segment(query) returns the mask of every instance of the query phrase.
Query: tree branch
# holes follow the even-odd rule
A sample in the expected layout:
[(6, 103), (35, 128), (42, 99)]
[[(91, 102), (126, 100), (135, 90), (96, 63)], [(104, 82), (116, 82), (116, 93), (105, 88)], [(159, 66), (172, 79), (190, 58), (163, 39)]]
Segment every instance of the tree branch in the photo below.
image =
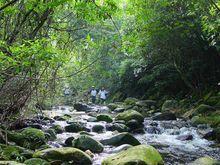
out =
[(9, 2), (8, 3), (1, 7), (0, 6), (0, 11), (1, 11), (10, 6), (11, 5), (12, 5), (18, 1), (20, 0), (13, 0)]

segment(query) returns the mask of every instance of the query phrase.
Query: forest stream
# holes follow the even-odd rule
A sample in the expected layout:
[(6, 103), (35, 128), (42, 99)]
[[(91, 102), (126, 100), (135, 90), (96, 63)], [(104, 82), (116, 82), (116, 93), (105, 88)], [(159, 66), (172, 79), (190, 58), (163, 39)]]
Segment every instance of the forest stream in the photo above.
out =
[[(180, 119), (165, 121), (167, 120), (161, 121), (154, 120), (150, 117), (144, 119), (144, 123), (143, 132), (136, 133), (132, 133), (133, 136), (141, 142), (141, 144), (146, 144), (154, 146), (158, 150), (162, 156), (166, 165), (172, 165), (187, 164), (200, 157), (207, 156), (212, 157), (216, 159), (220, 159), (220, 148), (215, 147), (215, 141), (209, 141), (203, 138), (202, 135), (211, 131), (211, 128), (206, 125), (200, 125), (199, 127), (195, 127), (191, 126), (190, 121), (185, 121)], [(55, 107), (51, 110), (43, 111), (45, 115), (51, 118), (57, 118), (54, 116), (68, 116), (70, 117), (68, 121), (60, 121), (60, 119), (56, 120), (50, 124), (42, 125), (45, 130), (54, 125), (59, 125), (63, 128), (71, 123), (71, 121), (77, 122), (85, 126), (86, 130), (91, 137), (98, 141), (120, 134), (116, 131), (110, 131), (109, 126), (111, 124), (104, 121), (96, 121), (94, 117), (91, 117), (97, 115), (101, 113), (110, 114), (111, 116), (115, 116), (115, 113), (111, 112), (107, 106), (90, 105), (89, 108), (91, 110), (84, 112), (80, 112), (72, 109), (74, 107), (66, 106), (59, 106)], [(104, 149), (102, 153), (94, 154), (93, 161), (93, 165), (100, 165), (103, 159), (109, 156), (117, 153), (130, 147), (130, 145), (124, 144), (123, 145), (116, 147), (109, 145), (104, 145)], [(48, 144), (52, 147), (62, 147), (64, 144), (66, 139), (70, 137), (77, 138), (81, 133), (62, 132), (64, 133), (57, 134), (57, 139), (54, 141), (49, 141)], [(93, 127), (99, 125), (103, 126), (98, 132), (93, 132)], [(118, 121), (113, 121), (114, 123)]]

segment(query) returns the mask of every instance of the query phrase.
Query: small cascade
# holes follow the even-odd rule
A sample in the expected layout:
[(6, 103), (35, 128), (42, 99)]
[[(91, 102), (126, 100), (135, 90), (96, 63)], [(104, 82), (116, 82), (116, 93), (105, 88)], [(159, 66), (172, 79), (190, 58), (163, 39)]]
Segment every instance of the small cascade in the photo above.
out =
[[(144, 125), (144, 132), (132, 134), (143, 144), (148, 144), (153, 146), (163, 155), (166, 165), (185, 164), (205, 155), (211, 156), (217, 159), (220, 159), (220, 148), (214, 148), (211, 146), (215, 143), (202, 138), (200, 128), (204, 133), (212, 129), (207, 127), (201, 128), (192, 127), (189, 122), (180, 119), (173, 121), (155, 121), (150, 118), (145, 118)], [(56, 107), (51, 111), (43, 111), (47, 116), (52, 118), (55, 116), (71, 116), (70, 120), (64, 121), (59, 121), (55, 120), (54, 124), (59, 125), (63, 128), (68, 125), (68, 122), (78, 122), (83, 123), (88, 130), (88, 132), (94, 139), (99, 140), (106, 139), (118, 133), (114, 131), (107, 131), (106, 128), (107, 123), (104, 121), (91, 121), (94, 119), (91, 119), (94, 114), (105, 113), (109, 112), (108, 108), (104, 106), (90, 105), (90, 110), (87, 112), (79, 112), (75, 110), (71, 107), (65, 106), (60, 106)], [(102, 160), (106, 157), (113, 154), (118, 151), (119, 152), (121, 145), (119, 148), (111, 146), (105, 145), (103, 152), (98, 154), (94, 154), (93, 165), (100, 165)], [(51, 140), (48, 144), (53, 147), (62, 147), (62, 146), (67, 138), (72, 137), (76, 138), (81, 134), (79, 133), (64, 132), (57, 135), (57, 139), (51, 143)], [(100, 125), (104, 127), (103, 131), (98, 133), (96, 132), (92, 132), (92, 128), (97, 125)], [(52, 125), (45, 125), (44, 128), (48, 128)]]

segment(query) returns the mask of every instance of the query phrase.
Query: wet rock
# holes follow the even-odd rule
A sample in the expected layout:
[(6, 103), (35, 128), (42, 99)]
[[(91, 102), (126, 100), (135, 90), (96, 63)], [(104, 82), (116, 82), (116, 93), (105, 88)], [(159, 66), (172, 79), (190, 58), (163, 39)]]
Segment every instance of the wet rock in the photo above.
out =
[(25, 128), (21, 133), (11, 132), (8, 135), (8, 139), (14, 142), (20, 146), (31, 149), (36, 149), (40, 147), (41, 145), (45, 144), (46, 140), (45, 133), (42, 131), (38, 129), (34, 128)]
[(108, 153), (117, 153), (122, 151), (127, 150), (127, 149), (132, 147), (133, 146), (128, 144), (124, 144), (122, 145), (117, 147)]
[(153, 117), (153, 120), (163, 121), (164, 120), (176, 120), (176, 117), (174, 113), (169, 112), (166, 112), (159, 114)]
[(125, 108), (124, 108), (119, 107), (115, 109), (114, 112), (118, 113), (126, 111), (125, 110)]
[(65, 140), (65, 145), (68, 147), (72, 146), (72, 141), (76, 138), (72, 137), (70, 137)]
[(78, 122), (74, 122), (76, 123), (73, 123), (69, 125), (65, 126), (65, 131), (68, 132), (75, 132), (76, 133), (82, 131), (86, 131), (87, 129), (84, 125), (84, 124)]
[(92, 131), (95, 132), (99, 133), (104, 132), (104, 126), (100, 125), (95, 125), (92, 127)]
[(220, 164), (220, 161), (219, 161), (207, 156), (208, 157), (202, 157), (197, 159), (193, 162), (188, 165), (216, 165)]
[(47, 129), (45, 132), (48, 134), (45, 134), (48, 140), (55, 140), (56, 138), (56, 133), (54, 129)]
[(140, 133), (144, 131), (143, 130), (144, 125), (143, 124), (138, 122), (137, 120), (133, 119), (131, 120), (129, 120), (126, 124), (126, 126), (128, 126), (130, 130), (131, 131), (136, 133)]
[(97, 120), (97, 118), (95, 117), (90, 117), (86, 120), (89, 122), (96, 122)]
[(54, 120), (61, 121), (66, 121), (66, 118), (65, 118), (61, 116), (56, 116), (55, 115)]
[(75, 103), (74, 105), (74, 109), (78, 111), (90, 111), (92, 108), (86, 104), (82, 103)]
[(179, 140), (184, 141), (193, 140), (193, 136), (191, 135), (181, 135), (176, 138)]
[(137, 139), (130, 134), (125, 132), (126, 133), (121, 133), (107, 139), (101, 140), (100, 142), (105, 145), (109, 145), (118, 146), (125, 144), (129, 144), (135, 146), (135, 145), (139, 145), (140, 143)]
[(33, 158), (26, 160), (24, 163), (24, 164), (29, 165), (50, 165), (50, 163), (45, 160), (38, 158)]
[(97, 115), (97, 121), (104, 121), (108, 123), (110, 123), (114, 120), (109, 116), (111, 115), (103, 114), (99, 114), (101, 115)]
[(174, 109), (178, 108), (178, 102), (175, 100), (167, 100), (163, 103), (162, 108), (163, 113), (165, 111), (176, 110)]
[(63, 128), (59, 125), (53, 125), (53, 126), (49, 128), (54, 129), (55, 133), (60, 134), (64, 132)]
[(61, 148), (51, 148), (35, 152), (33, 156), (33, 157), (37, 158), (41, 158), (44, 159), (48, 161), (62, 161), (62, 163), (71, 161), (73, 163), (71, 164), (84, 165), (91, 165), (92, 163), (92, 161), (88, 154), (76, 148), (70, 147), (63, 147)]
[(113, 123), (111, 124), (107, 124), (106, 126), (106, 130), (111, 131), (126, 132), (130, 131), (129, 130), (129, 129), (125, 124), (117, 123)]
[(216, 127), (218, 128), (215, 128), (211, 131), (204, 135), (204, 139), (205, 138), (209, 140), (214, 140), (220, 143), (220, 128)]
[(102, 152), (104, 148), (102, 144), (89, 136), (85, 135), (82, 135), (80, 136), (76, 139), (75, 139), (72, 141), (73, 147), (80, 149), (84, 151), (89, 150), (93, 152), (94, 153), (98, 153)]
[(140, 123), (141, 123), (145, 120), (144, 119), (143, 115), (138, 112), (134, 110), (127, 110), (127, 111), (120, 113), (114, 118), (117, 120), (125, 120), (123, 121), (127, 122), (133, 119), (139, 122)]
[(92, 159), (94, 156), (94, 155), (90, 150), (86, 150), (85, 153), (88, 154)]
[(146, 145), (137, 145), (139, 146), (132, 147), (128, 149), (125, 151), (120, 152), (117, 154), (110, 156), (106, 158), (102, 161), (102, 165), (129, 165), (164, 165), (163, 160), (161, 156), (157, 150), (154, 147)]

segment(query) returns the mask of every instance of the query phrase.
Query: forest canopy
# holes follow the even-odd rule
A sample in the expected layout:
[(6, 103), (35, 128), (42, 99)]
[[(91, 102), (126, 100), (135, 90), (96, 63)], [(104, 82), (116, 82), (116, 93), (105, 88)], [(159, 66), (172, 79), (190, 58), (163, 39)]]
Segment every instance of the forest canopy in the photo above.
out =
[(48, 100), (54, 100), (58, 104), (63, 101), (61, 96), (65, 87), (70, 88), (73, 95), (81, 95), (93, 85), (99, 88), (103, 86), (109, 89), (112, 100), (118, 101), (130, 96), (134, 97), (155, 99), (167, 97), (177, 97), (181, 98), (195, 96), (196, 99), (212, 91), (216, 92), (220, 78), (220, 2), (215, 0), (91, 0), (0, 0), (0, 7), (0, 109), (6, 116), (32, 104), (43, 103)]

